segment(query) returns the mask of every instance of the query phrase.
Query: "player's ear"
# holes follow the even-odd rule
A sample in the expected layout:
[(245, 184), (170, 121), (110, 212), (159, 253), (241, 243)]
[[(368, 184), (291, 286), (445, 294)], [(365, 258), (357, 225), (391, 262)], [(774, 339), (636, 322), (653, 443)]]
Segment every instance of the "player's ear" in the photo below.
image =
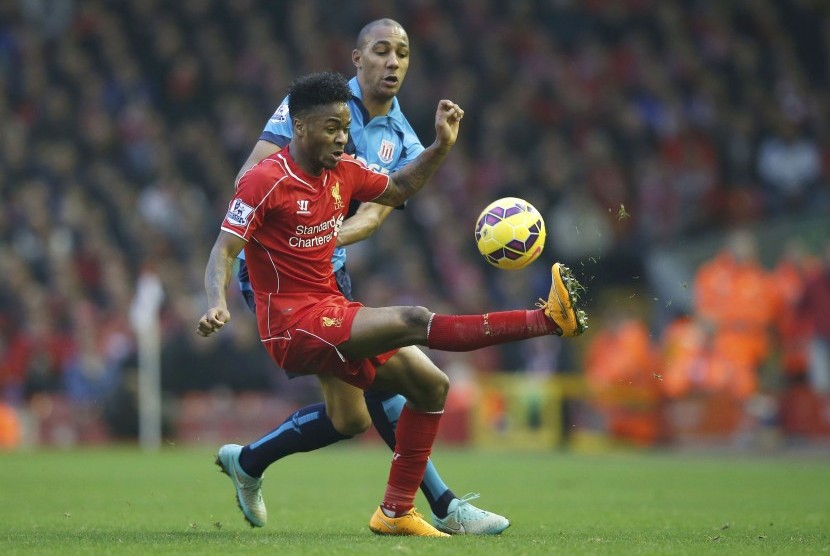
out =
[(359, 69), (361, 68), (361, 55), (360, 50), (356, 49), (355, 48), (352, 52), (352, 61), (354, 66)]
[(295, 134), (298, 133), (301, 135), (304, 134), (305, 125), (303, 121), (300, 119), (295, 117), (293, 120), (293, 124), (295, 132)]

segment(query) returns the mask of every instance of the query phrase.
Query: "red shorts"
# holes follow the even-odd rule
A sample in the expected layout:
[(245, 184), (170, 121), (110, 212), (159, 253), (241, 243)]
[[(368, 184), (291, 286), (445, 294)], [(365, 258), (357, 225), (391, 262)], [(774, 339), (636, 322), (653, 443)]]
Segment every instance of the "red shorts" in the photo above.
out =
[(315, 374), (326, 374), (335, 376), (347, 383), (362, 389), (367, 389), (374, 381), (377, 367), (388, 361), (398, 350), (389, 351), (366, 359), (347, 360), (336, 347), (349, 339), (353, 321), (357, 312), (364, 305), (343, 298), (331, 297), (314, 306), (300, 317), (293, 326), (275, 337), (263, 340), (263, 345), (279, 366), (288, 373), (304, 375)]

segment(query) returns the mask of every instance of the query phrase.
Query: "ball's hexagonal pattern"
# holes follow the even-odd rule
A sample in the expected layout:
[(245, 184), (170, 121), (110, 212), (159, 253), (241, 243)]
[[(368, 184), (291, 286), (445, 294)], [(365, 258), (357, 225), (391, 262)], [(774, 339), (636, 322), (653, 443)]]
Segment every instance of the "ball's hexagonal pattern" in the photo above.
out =
[(500, 269), (513, 270), (525, 267), (540, 255), (544, 246), (546, 235), (544, 220), (539, 212), (529, 203), (523, 199), (512, 197), (507, 197), (497, 200), (486, 207), (478, 217), (475, 230), (475, 239), (480, 252), (490, 264)]

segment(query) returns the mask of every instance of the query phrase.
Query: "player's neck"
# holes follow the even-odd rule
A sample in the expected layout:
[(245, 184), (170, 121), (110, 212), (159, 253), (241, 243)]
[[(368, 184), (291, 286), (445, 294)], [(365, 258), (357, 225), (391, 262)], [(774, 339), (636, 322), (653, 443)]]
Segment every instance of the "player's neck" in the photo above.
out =
[(385, 116), (390, 112), (394, 98), (384, 99), (376, 99), (367, 96), (363, 98), (363, 103), (371, 119), (378, 116)]
[(315, 178), (320, 176), (324, 170), (323, 166), (305, 156), (301, 150), (297, 148), (292, 148), (289, 144), (289, 154), (295, 165), (304, 173), (308, 176)]

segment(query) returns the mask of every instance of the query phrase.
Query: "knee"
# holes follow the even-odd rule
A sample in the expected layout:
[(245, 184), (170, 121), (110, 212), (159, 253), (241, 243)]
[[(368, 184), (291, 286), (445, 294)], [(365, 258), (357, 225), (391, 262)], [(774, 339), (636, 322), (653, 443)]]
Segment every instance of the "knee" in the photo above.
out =
[(436, 403), (440, 403), (441, 407), (444, 407), (450, 387), (450, 381), (448, 377), (445, 373), (441, 372), (433, 388), (433, 396)]
[(429, 324), (432, 314), (427, 308), (418, 306), (411, 306), (413, 307), (408, 307), (402, 312), (401, 317), (405, 326), (410, 329), (414, 328), (426, 330), (426, 328)]
[(334, 428), (341, 434), (347, 436), (353, 436), (364, 433), (371, 425), (371, 419), (367, 410), (362, 411), (352, 411), (330, 416)]
[(449, 379), (445, 373), (439, 371), (431, 376), (429, 381), (420, 388), (418, 394), (417, 399), (409, 399), (417, 408), (423, 411), (440, 411), (444, 408), (450, 385)]

